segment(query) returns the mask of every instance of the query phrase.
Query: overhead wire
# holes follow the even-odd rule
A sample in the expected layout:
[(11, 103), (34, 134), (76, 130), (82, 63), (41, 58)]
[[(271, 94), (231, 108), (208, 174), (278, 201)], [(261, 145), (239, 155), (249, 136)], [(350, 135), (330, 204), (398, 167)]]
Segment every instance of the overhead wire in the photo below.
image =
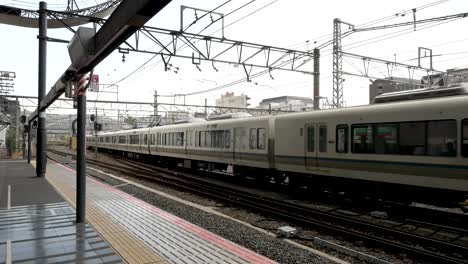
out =
[[(206, 89), (189, 93), (182, 95), (185, 96), (197, 95), (200, 94), (210, 92), (222, 89), (244, 82), (248, 78), (242, 78), (242, 79), (208, 89)], [(431, 7), (451, 0), (439, 0), (441, 1), (436, 1), (416, 8), (416, 10), (420, 10)], [(394, 15), (375, 20), (360, 25), (358, 26), (370, 25), (378, 23), (394, 18)], [(279, 0), (276, 0), (258, 10), (255, 11), (239, 19), (228, 25), (229, 26), (251, 15), (272, 4)], [(267, 73), (271, 71), (268, 69), (251, 75), (250, 78), (254, 78)], [(401, 13), (396, 14), (407, 14), (413, 12), (413, 10), (408, 10)], [(383, 39), (384, 40), (401, 35), (409, 33), (409, 32), (401, 34)], [(357, 46), (358, 47), (370, 44), (377, 42), (377, 41), (368, 43)], [(219, 30), (212, 33), (213, 34), (220, 31)], [(323, 37), (331, 35), (329, 33)], [(424, 27), (420, 29), (428, 28), (429, 27)], [(394, 32), (389, 34), (396, 34)], [(325, 56), (332, 54), (322, 55)], [(381, 38), (386, 35), (382, 35)], [(355, 42), (351, 44), (356, 44)], [(438, 23), (441, 24), (443, 23)], [(401, 30), (404, 31), (406, 30)], [(368, 41), (370, 40), (365, 40)], [(352, 47), (355, 48), (357, 47)]]
[[(232, 14), (240, 10), (250, 4), (256, 1), (257, 0), (251, 0), (245, 4), (235, 9), (222, 17), (216, 19), (211, 21), (211, 23), (206, 26), (195, 35), (197, 35), (201, 34), (201, 33), (216, 22), (223, 18)], [(148, 71), (158, 65), (162, 62), (162, 60), (158, 60), (158, 61), (150, 65), (147, 71)], [(185, 42), (182, 46), (177, 49), (177, 52), (179, 52), (184, 49), (188, 46)], [(219, 30), (213, 33), (207, 35), (210, 36), (215, 33), (219, 31)], [(198, 42), (200, 40), (196, 41), (195, 40), (194, 44)], [(192, 37), (188, 40), (193, 40), (193, 37)], [(174, 42), (170, 42), (169, 45), (172, 43)], [(226, 27), (227, 26), (223, 27), (226, 28)]]
[[(160, 54), (156, 54), (151, 57), (145, 62), (127, 75), (116, 82), (113, 84), (117, 84), (125, 80), (129, 77), (134, 74), (145, 66), (156, 57)], [(204, 17), (206, 15), (215, 11), (228, 3), (232, 1), (233, 0), (228, 0), (211, 10), (207, 13), (200, 17), (201, 18), (196, 19), (197, 21)], [(185, 31), (191, 27), (195, 23), (192, 23), (182, 30)], [(166, 47), (172, 44), (174, 42), (172, 41), (165, 46)], [(160, 63), (160, 61), (156, 62), (159, 63)], [(254, 1), (256, 0), (253, 0), (250, 2)]]

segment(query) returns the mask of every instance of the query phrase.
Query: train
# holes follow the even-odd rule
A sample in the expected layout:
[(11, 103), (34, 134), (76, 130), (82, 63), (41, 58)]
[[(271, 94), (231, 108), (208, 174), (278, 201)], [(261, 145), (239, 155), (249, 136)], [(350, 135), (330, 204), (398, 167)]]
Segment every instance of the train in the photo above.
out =
[(266, 182), (309, 188), (312, 192), (327, 189), (371, 196), (392, 196), (403, 200), (420, 199), (447, 204), (466, 202), (468, 191), (468, 95), (457, 95), (444, 97), (382, 103), (362, 106), (276, 115), (161, 126), (103, 133), (87, 136), (88, 147), (96, 147), (101, 151), (107, 151), (172, 166), (180, 166), (195, 169), (224, 171), (240, 177), (247, 175), (262, 184)]

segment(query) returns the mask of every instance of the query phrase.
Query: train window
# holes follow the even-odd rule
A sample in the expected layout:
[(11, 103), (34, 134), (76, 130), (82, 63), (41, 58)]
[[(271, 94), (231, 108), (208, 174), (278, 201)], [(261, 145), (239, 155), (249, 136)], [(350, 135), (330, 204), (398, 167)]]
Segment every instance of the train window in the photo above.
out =
[(315, 126), (312, 125), (307, 127), (307, 152), (315, 152)]
[(125, 144), (125, 136), (119, 136), (119, 144)]
[(249, 137), (249, 148), (251, 149), (255, 149), (257, 146), (257, 129), (255, 128), (250, 128)]
[(155, 134), (151, 134), (150, 143), (150, 145), (155, 145)]
[(468, 157), (468, 119), (464, 119), (462, 122), (462, 156), (464, 157)]
[(179, 146), (184, 146), (184, 132), (180, 132), (178, 133), (179, 135)]
[(148, 145), (148, 141), (147, 134), (145, 134), (144, 137), (144, 145)]
[(212, 147), (212, 131), (206, 131), (205, 134), (205, 147)]
[(404, 155), (425, 155), (426, 151), (425, 140), (426, 142), (426, 122), (413, 122), (409, 123), (400, 123), (399, 148), (399, 154)]
[(352, 134), (353, 138), (352, 151), (354, 153), (374, 153), (373, 134), (373, 129), (372, 125), (368, 124), (370, 125), (353, 125), (352, 128)]
[(139, 144), (139, 135), (130, 135), (130, 144), (135, 144), (133, 145)]
[(266, 129), (264, 128), (259, 128), (257, 131), (257, 148), (260, 149), (265, 149), (266, 141)]
[(339, 153), (347, 153), (348, 151), (348, 125), (337, 125), (336, 128), (336, 152)]
[(443, 121), (432, 121), (428, 122), (427, 127), (427, 154), (431, 156), (456, 156), (457, 150), (457, 137), (456, 120), (445, 120)]
[[(227, 130), (225, 132), (225, 148), (230, 148), (230, 132), (231, 131)], [(468, 145), (468, 142), (467, 143)]]
[(218, 148), (223, 147), (224, 139), (224, 131), (220, 130), (215, 130), (217, 131), (212, 131), (212, 141), (213, 147)]
[(195, 131), (195, 147), (199, 147), (200, 145), (200, 133), (199, 131)]
[(325, 125), (320, 125), (319, 128), (319, 152), (327, 152), (327, 126)]
[(398, 130), (399, 124), (377, 124), (373, 126), (375, 131), (374, 144), (374, 149), (376, 154), (399, 154), (398, 135)]

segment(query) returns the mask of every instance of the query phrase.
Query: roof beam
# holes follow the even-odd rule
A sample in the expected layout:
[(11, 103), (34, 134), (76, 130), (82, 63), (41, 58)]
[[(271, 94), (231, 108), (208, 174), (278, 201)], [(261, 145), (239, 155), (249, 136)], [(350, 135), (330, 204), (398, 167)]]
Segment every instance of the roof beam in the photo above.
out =
[[(168, 4), (172, 0), (124, 0), (116, 9), (96, 34), (93, 40), (96, 45), (95, 55), (90, 59), (88, 63), (79, 69), (75, 69), (71, 66), (62, 74), (44, 98), (39, 104), (40, 111), (43, 111), (65, 92), (65, 82), (73, 77), (68, 72), (75, 71), (80, 74), (88, 72), (102, 61), (114, 50), (148, 21)], [(34, 120), (38, 115), (38, 109), (30, 115), (29, 120)]]

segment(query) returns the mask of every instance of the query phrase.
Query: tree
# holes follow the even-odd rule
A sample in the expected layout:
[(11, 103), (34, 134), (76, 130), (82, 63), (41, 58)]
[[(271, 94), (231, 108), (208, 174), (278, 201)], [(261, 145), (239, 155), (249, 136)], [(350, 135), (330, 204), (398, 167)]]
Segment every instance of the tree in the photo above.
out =
[(16, 151), (16, 129), (11, 127), (9, 127), (8, 131), (7, 129), (6, 139), (5, 141), (8, 154), (11, 158), (12, 154)]
[(136, 118), (135, 118), (131, 116), (127, 116), (124, 120), (124, 122), (132, 126), (133, 128), (137, 128), (137, 122)]

